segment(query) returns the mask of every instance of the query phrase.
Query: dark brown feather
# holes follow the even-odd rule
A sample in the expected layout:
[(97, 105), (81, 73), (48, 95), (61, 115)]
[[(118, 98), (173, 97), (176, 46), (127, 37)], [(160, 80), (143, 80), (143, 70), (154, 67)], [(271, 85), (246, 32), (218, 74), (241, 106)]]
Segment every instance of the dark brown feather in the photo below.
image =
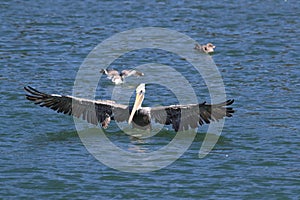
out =
[(76, 98), (77, 97), (59, 95), (42, 93), (35, 89), (29, 86), (23, 88), (30, 94), (26, 94), (26, 98), (30, 101), (32, 101), (36, 104), (42, 107), (47, 107), (59, 113), (65, 113), (63, 114), (73, 115), (74, 117), (81, 118), (89, 123), (97, 125), (99, 123), (107, 127), (109, 124), (111, 118), (116, 118), (120, 121), (124, 121), (128, 120), (127, 115), (113, 116), (116, 114), (112, 111), (117, 109), (118, 113), (128, 113), (128, 107), (120, 104), (116, 104), (111, 101), (100, 101), (84, 99)]
[(211, 105), (204, 102), (200, 104), (180, 105), (165, 106), (157, 107), (151, 109), (151, 116), (156, 122), (167, 125), (172, 124), (172, 126), (175, 131), (186, 130), (190, 128), (197, 128), (199, 125), (208, 124), (212, 121), (217, 121), (226, 117), (231, 117), (234, 112), (233, 108), (229, 107), (235, 100), (227, 100), (227, 101), (219, 104), (215, 104)]

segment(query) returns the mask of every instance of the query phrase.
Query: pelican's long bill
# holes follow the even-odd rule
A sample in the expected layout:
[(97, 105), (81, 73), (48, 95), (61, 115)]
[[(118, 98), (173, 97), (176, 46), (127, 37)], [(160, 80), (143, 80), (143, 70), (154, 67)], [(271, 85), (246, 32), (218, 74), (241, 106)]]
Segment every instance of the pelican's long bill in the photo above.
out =
[(133, 117), (134, 116), (136, 111), (140, 108), (141, 108), (142, 103), (144, 99), (145, 89), (145, 84), (141, 84), (137, 87), (136, 92), (136, 97), (133, 108), (131, 112), (130, 116), (128, 120), (128, 124), (131, 124)]

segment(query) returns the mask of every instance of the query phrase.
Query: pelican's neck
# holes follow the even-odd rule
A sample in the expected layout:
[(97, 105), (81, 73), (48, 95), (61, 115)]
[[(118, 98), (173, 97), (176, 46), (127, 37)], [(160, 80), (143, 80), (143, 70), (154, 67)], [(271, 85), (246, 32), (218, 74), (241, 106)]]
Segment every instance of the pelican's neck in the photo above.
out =
[(141, 106), (144, 99), (145, 89), (145, 84), (141, 84), (137, 87), (136, 92), (136, 97), (133, 108), (131, 112), (130, 116), (128, 120), (129, 125), (130, 124), (134, 116), (136, 111), (142, 108), (141, 107)]

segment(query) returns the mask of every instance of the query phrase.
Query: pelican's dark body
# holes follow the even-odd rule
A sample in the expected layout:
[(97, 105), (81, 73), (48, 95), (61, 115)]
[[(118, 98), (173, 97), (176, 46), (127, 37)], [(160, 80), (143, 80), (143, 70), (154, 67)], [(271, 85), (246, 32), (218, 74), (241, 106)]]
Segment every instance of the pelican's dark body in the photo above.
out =
[(142, 109), (137, 110), (133, 118), (133, 127), (145, 130), (151, 129), (151, 117), (150, 110), (144, 108), (140, 108)]

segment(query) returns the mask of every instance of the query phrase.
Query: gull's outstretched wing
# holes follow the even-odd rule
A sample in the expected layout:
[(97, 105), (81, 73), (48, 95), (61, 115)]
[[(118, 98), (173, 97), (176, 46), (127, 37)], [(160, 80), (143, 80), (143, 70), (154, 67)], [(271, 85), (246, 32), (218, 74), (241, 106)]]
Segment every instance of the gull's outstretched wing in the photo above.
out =
[(134, 76), (144, 76), (144, 73), (141, 72), (136, 70), (122, 70), (121, 74), (123, 77)]

